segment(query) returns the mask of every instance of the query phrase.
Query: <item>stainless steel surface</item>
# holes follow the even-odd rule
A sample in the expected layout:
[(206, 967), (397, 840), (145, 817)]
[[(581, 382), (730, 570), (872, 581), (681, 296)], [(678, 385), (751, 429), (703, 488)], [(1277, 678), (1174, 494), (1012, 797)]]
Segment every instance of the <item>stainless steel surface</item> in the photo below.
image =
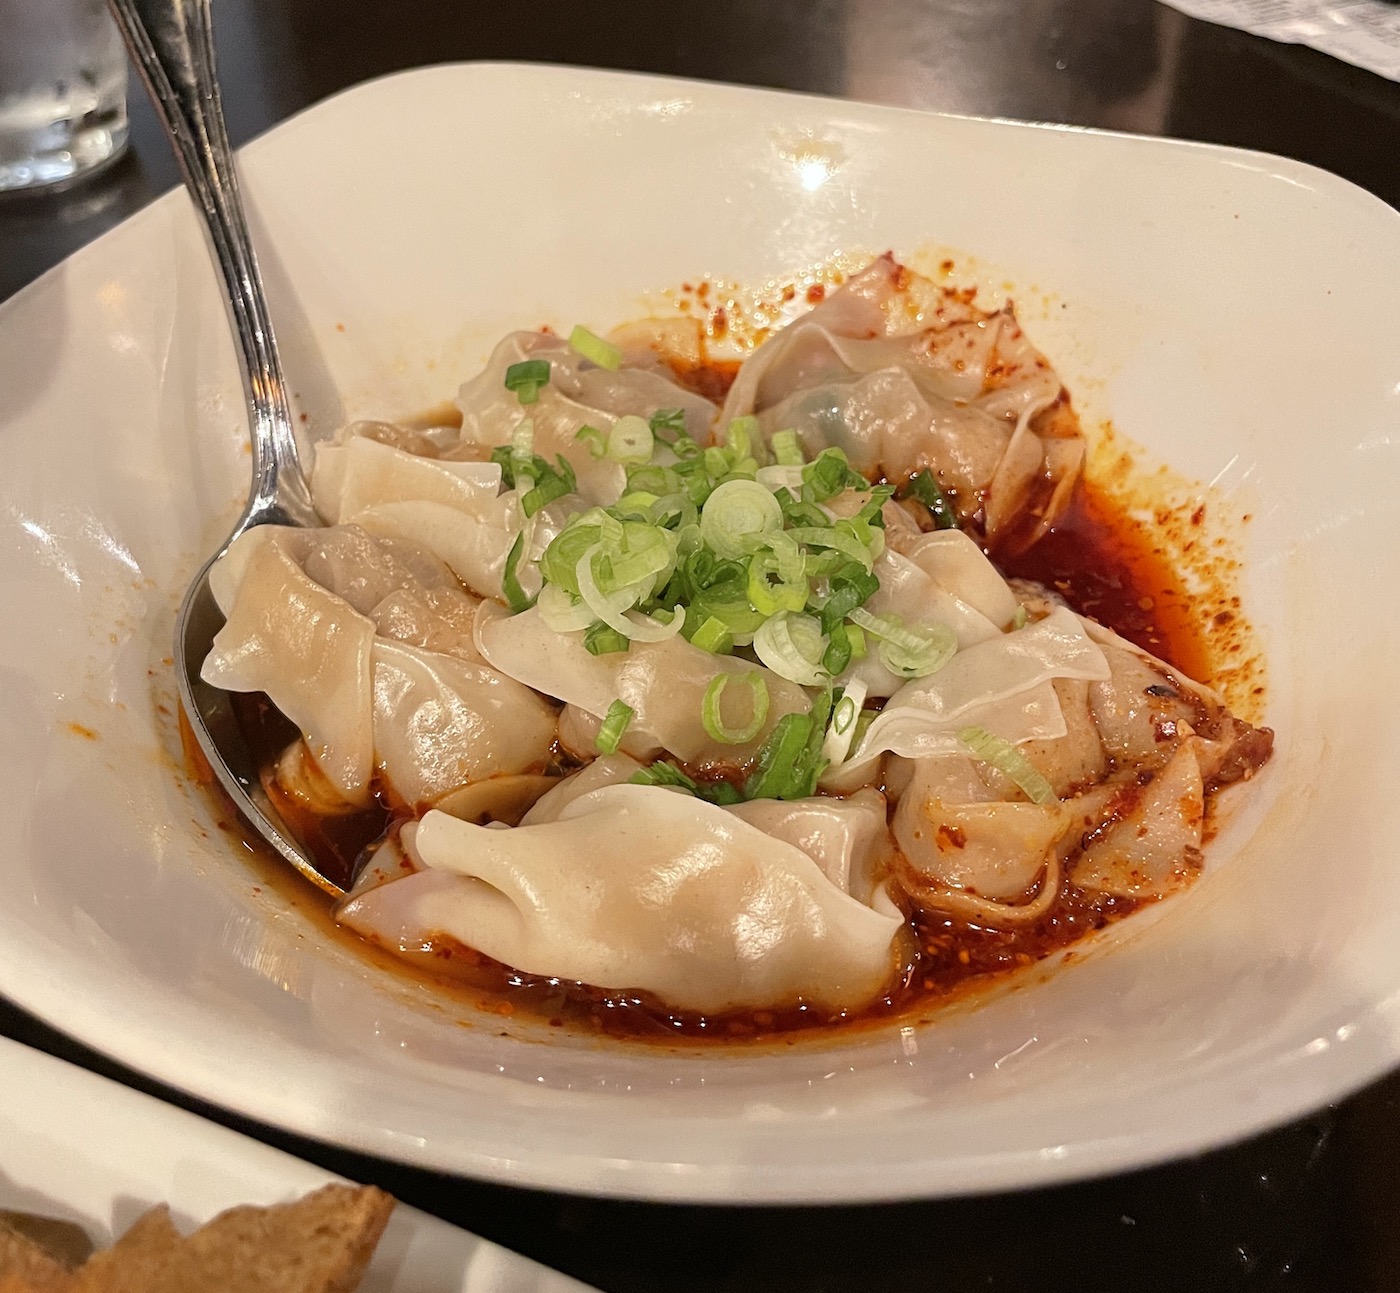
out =
[(221, 785), (253, 827), (291, 864), (330, 893), (341, 893), (298, 844), (266, 796), (228, 696), (200, 679), (200, 668), (223, 621), (209, 586), (210, 567), (242, 533), (263, 523), (300, 526), (317, 524), (306, 479), (300, 464), (285, 385), (262, 283), (242, 207), (222, 110), (216, 73), (209, 0), (109, 0), (111, 9), (174, 148), (184, 181), (204, 222), (229, 306), (250, 414), (252, 482), (246, 509), (228, 539), (200, 570), (186, 593), (177, 619), (174, 660), (181, 701), (191, 729)]

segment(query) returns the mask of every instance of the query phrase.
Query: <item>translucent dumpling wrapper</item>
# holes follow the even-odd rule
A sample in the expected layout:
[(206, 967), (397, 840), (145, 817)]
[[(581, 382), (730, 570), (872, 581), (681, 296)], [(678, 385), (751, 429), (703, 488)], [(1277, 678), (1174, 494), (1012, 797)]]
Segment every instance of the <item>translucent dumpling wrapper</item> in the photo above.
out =
[[(983, 793), (970, 760), (965, 755), (949, 754), (917, 760), (912, 780), (902, 794), (893, 821), (893, 832), (900, 849), (897, 868), (902, 882), (915, 901), (968, 916), (1020, 922), (1042, 915), (1055, 898), (1059, 880), (1058, 849), (1073, 825), (1071, 816), (1061, 803), (1037, 804), (993, 799)], [(1025, 896), (1039, 882), (1039, 891), (1028, 901)]]
[[(900, 849), (895, 868), (900, 884), (915, 903), (999, 925), (1025, 923), (1047, 912), (1065, 878), (1081, 889), (1122, 898), (1157, 899), (1185, 885), (1200, 869), (1206, 784), (1213, 775), (1217, 784), (1248, 776), (1267, 758), (1272, 735), (1231, 718), (1209, 690), (1176, 675), (1165, 662), (1087, 622), (1104, 655), (1109, 674), (1095, 681), (1056, 678), (1054, 685), (1065, 730), (1061, 736), (1022, 742), (1018, 753), (1048, 782), (1057, 799), (1034, 804), (1004, 769), (959, 752), (916, 760), (900, 795), (892, 827)], [(1211, 739), (1199, 736), (1195, 724), (1213, 732)]]
[[(407, 541), (437, 556), (465, 585), (482, 595), (499, 596), (506, 559), (524, 524), (516, 491), (501, 492), (501, 467), (491, 462), (447, 460), (421, 456), (361, 435), (346, 435), (340, 442), (319, 447), (312, 476), (313, 497), (319, 512), (334, 523), (352, 524), (382, 539)], [(532, 527), (530, 558), (537, 558), (563, 521), (547, 508)], [(522, 586), (530, 595), (539, 590), (539, 575), (531, 559), (518, 566)]]
[(471, 662), (483, 663), (475, 644), (475, 621), (479, 600), (463, 591), (454, 582), (451, 586), (426, 588), (419, 585), (410, 585), (390, 592), (370, 610), (369, 617), (373, 622), (378, 636), (438, 654), (448, 655)]
[[(537, 694), (480, 663), (471, 633), (476, 605), (435, 557), (402, 541), (376, 539), (353, 525), (315, 531), (262, 525), (241, 536), (211, 572), (211, 587), (227, 620), (201, 670), (205, 680), (230, 691), (262, 691), (302, 732), (317, 769), (344, 807), (367, 803), (375, 770), (393, 797), (408, 805), (429, 803), (468, 782), (534, 769), (548, 757), (555, 732), (554, 708)], [(290, 793), (315, 782), (305, 769), (285, 761)]]
[(1073, 881), (1082, 887), (1123, 897), (1161, 897), (1185, 885), (1200, 869), (1205, 807), (1203, 780), (1195, 741), (1184, 741), (1157, 774), (1144, 786), (1136, 779), (1119, 787), (1103, 812), (1103, 823), (1077, 858), (1070, 874)]
[(1000, 634), (959, 652), (937, 673), (910, 681), (893, 694), (871, 724), (841, 775), (846, 778), (862, 775), (882, 753), (891, 752), (911, 759), (959, 750), (959, 730), (978, 725), (1013, 743), (1062, 737), (1067, 730), (1053, 686), (1053, 679), (1101, 680), (1110, 677), (1103, 651), (1089, 638), (1078, 615), (1062, 607), (1020, 629)]
[(315, 533), (262, 525), (242, 535), (211, 574), (211, 588), (226, 619), (201, 667), (201, 678), (212, 686), (239, 692), (262, 691), (303, 732), (310, 752), (333, 789), (347, 802), (362, 803), (368, 800), (373, 759), (371, 681), (374, 624), (344, 600), (309, 577), (300, 562), (315, 539)]
[(364, 435), (353, 434), (353, 425), (336, 441), (317, 445), (311, 480), (313, 500), (318, 512), (332, 525), (347, 522), (365, 509), (392, 502), (415, 501), (434, 502), (466, 512), (498, 496), (503, 478), (500, 465), (487, 461), (446, 460), (415, 454)]
[[(462, 414), (461, 440), (487, 449), (509, 443), (523, 416), (528, 416), (533, 429), (533, 451), (552, 463), (557, 455), (566, 458), (576, 473), (580, 494), (589, 504), (610, 505), (619, 497), (626, 479), (622, 465), (606, 457), (596, 457), (575, 436), (587, 424), (606, 434), (616, 419), (629, 413), (648, 417), (660, 410), (681, 409), (689, 435), (701, 442), (707, 441), (715, 405), (672, 381), (661, 368), (625, 366), (614, 372), (589, 364), (562, 339), (542, 332), (515, 332), (499, 343), (482, 372), (461, 387), (457, 401)], [(513, 364), (529, 359), (547, 361), (551, 376), (533, 404), (522, 408), (515, 393), (505, 388), (505, 371)]]
[(374, 753), (382, 784), (393, 800), (411, 807), (429, 805), (463, 786), (501, 776), (537, 770), (548, 760), (555, 732), (554, 708), (528, 688), (488, 667), (380, 640), (372, 646), (373, 673)]
[[(807, 712), (811, 702), (801, 687), (751, 662), (707, 652), (679, 636), (653, 643), (633, 642), (627, 651), (593, 655), (583, 645), (583, 632), (559, 633), (547, 626), (537, 607), (509, 617), (483, 607), (477, 623), (477, 645), (484, 659), (503, 673), (601, 719), (618, 699), (634, 711), (628, 730), (634, 739), (660, 747), (690, 764), (739, 764), (752, 756), (783, 714)], [(769, 695), (769, 712), (754, 738), (741, 744), (725, 744), (708, 734), (701, 718), (705, 690), (721, 673), (735, 677), (756, 672), (763, 678)], [(723, 701), (732, 693), (737, 704), (751, 704), (746, 686), (728, 686)], [(737, 726), (743, 715), (725, 720)]]
[[(791, 801), (759, 800), (726, 806), (725, 810), (770, 836), (801, 849), (837, 887), (869, 905), (881, 906), (878, 882), (884, 869), (890, 838), (883, 795), (867, 787), (846, 798), (817, 796)], [(566, 778), (541, 798), (521, 821), (529, 825), (557, 820), (569, 804), (597, 789), (626, 782), (644, 766), (626, 754), (603, 756)]]
[(412, 947), (443, 934), (527, 973), (653, 993), (673, 1009), (709, 1013), (810, 1002), (831, 1009), (855, 1009), (881, 994), (894, 974), (902, 920), (897, 913), (875, 911), (833, 884), (808, 855), (707, 802), (654, 787), (619, 784), (592, 791), (569, 803), (555, 821), (506, 829), (473, 826), (435, 812), (403, 830), (403, 846), (421, 871), (358, 894), (339, 908), (337, 919), (390, 945)]
[[(887, 548), (875, 561), (873, 571), (880, 585), (864, 606), (871, 614), (893, 617), (914, 629), (938, 624), (953, 630), (960, 650), (995, 638), (1012, 625), (1019, 604), (1004, 580), (973, 540), (959, 530), (935, 531), (901, 543), (901, 549)], [(840, 681), (844, 684), (856, 676), (864, 682), (870, 697), (891, 697), (909, 681), (888, 669), (873, 649), (851, 665)]]
[(893, 912), (877, 883), (879, 871), (886, 861), (890, 838), (884, 797), (875, 789), (865, 788), (846, 798), (816, 796), (792, 801), (756, 800), (727, 807), (729, 812), (777, 839), (798, 847), (818, 865), (831, 883), (863, 902)]
[(624, 753), (599, 756), (584, 767), (562, 779), (559, 783), (538, 799), (522, 819), (521, 825), (538, 825), (558, 820), (568, 806), (585, 795), (608, 786), (624, 783), (643, 768), (641, 763)]
[(768, 433), (791, 427), (811, 454), (838, 446), (861, 474), (900, 480), (928, 468), (943, 487), (955, 490), (966, 516), (983, 504), (986, 534), (993, 541), (1025, 546), (1047, 528), (1067, 500), (1084, 461), (1083, 439), (1057, 376), (1024, 335), (1009, 308), (990, 314), (976, 308), (966, 295), (944, 291), (886, 257), (878, 259), (813, 310), (771, 337), (744, 363), (722, 409), (721, 422), (752, 412)]

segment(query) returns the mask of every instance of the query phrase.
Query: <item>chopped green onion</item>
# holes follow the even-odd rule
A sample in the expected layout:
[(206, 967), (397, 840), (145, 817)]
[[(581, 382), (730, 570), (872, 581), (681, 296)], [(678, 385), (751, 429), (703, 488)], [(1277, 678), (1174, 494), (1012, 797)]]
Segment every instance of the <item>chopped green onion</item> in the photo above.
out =
[(623, 357), (620, 349), (599, 337), (582, 325), (577, 325), (571, 332), (568, 344), (574, 351), (600, 368), (615, 371), (621, 367)]
[(655, 436), (663, 432), (668, 432), (673, 436), (686, 435), (686, 424), (684, 412), (681, 408), (657, 409), (649, 419), (649, 426)]
[(510, 448), (510, 459), (513, 470), (515, 487), (519, 487), (523, 476), (534, 478), (534, 468), (533, 441), (534, 430), (532, 418), (525, 418), (513, 429)]
[(832, 573), (829, 579), (831, 591), (820, 607), (820, 614), (823, 630), (829, 634), (856, 608), (863, 605), (879, 588), (879, 579), (856, 562), (851, 562)]
[(743, 796), (727, 781), (698, 782), (668, 761), (658, 761), (649, 767), (641, 769), (629, 778), (629, 784), (675, 788), (721, 806), (727, 806), (742, 802)]
[(865, 570), (870, 570), (875, 556), (870, 547), (863, 543), (844, 525), (820, 527), (799, 527), (787, 531), (790, 538), (798, 543), (813, 547), (834, 549), (861, 566)]
[(982, 726), (969, 726), (958, 731), (958, 739), (980, 760), (996, 768), (1010, 778), (1032, 802), (1042, 805), (1058, 800), (1050, 783), (1011, 742), (995, 735)]
[(794, 528), (810, 527), (815, 528), (830, 527), (831, 519), (814, 504), (800, 500), (785, 489), (775, 494), (780, 504), (787, 524)]
[(909, 678), (932, 675), (948, 663), (957, 650), (957, 639), (953, 631), (945, 625), (934, 625), (919, 629), (911, 629), (893, 616), (874, 615), (860, 607), (848, 614), (851, 620), (880, 640), (879, 653), (884, 664), (898, 676)]
[[(707, 687), (702, 702), (702, 723), (706, 732), (712, 739), (725, 744), (739, 745), (749, 742), (758, 734), (767, 718), (770, 705), (769, 691), (761, 671), (756, 669), (740, 675), (723, 672), (717, 675)], [(723, 693), (731, 681), (749, 686), (752, 697), (749, 722), (739, 727), (726, 726), (721, 707)]]
[(612, 702), (605, 716), (594, 743), (597, 750), (602, 754), (609, 755), (616, 753), (622, 738), (634, 715), (633, 709), (619, 699)]
[(606, 451), (606, 436), (600, 429), (588, 424), (583, 424), (575, 434), (574, 439), (584, 443), (587, 447), (591, 456), (596, 459), (603, 457)]
[(806, 462), (796, 431), (791, 429), (784, 429), (773, 434), (770, 443), (777, 464), (785, 466), (800, 466)]
[(1025, 605), (1021, 604), (1017, 606), (1012, 625), (1014, 631), (1024, 628), (1028, 620), (1028, 612)]
[(725, 447), (732, 462), (736, 463), (749, 458), (757, 459), (763, 455), (761, 434), (758, 419), (750, 414), (732, 420), (727, 426), (725, 434)]
[(901, 492), (901, 496), (915, 499), (929, 511), (934, 521), (936, 530), (959, 528), (959, 521), (955, 507), (935, 481), (931, 471), (925, 469), (913, 474)]
[(544, 463), (543, 459), (536, 458), (533, 465), (536, 469), (534, 477), (540, 482), (521, 498), (521, 508), (527, 518), (533, 516), (544, 506), (575, 491), (577, 487), (576, 476), (570, 464), (563, 457), (558, 456), (558, 471)]
[(784, 611), (766, 618), (754, 634), (753, 647), (761, 662), (783, 678), (803, 686), (817, 686), (823, 684), (827, 677), (820, 664), (827, 645), (818, 620), (811, 616)]
[(747, 799), (788, 797), (780, 793), (791, 786), (791, 772), (797, 765), (806, 748), (812, 729), (812, 717), (802, 714), (787, 714), (780, 719), (759, 751), (754, 771), (745, 783), (744, 794)]
[(601, 622), (594, 622), (584, 632), (583, 645), (590, 654), (596, 656), (619, 652), (626, 652), (631, 644), (629, 639), (608, 625)]
[(825, 692), (818, 695), (809, 714), (787, 714), (780, 719), (759, 750), (753, 771), (744, 786), (744, 797), (748, 799), (767, 798), (790, 800), (810, 797), (815, 791), (817, 781), (826, 765), (822, 752), (826, 721), (831, 707), (831, 694)]
[(538, 400), (539, 390), (550, 381), (550, 364), (547, 360), (533, 359), (514, 363), (507, 368), (504, 381), (505, 388), (515, 393), (521, 405), (533, 404)]
[(731, 480), (720, 485), (710, 494), (701, 511), (700, 526), (704, 542), (721, 557), (734, 559), (746, 556), (755, 550), (767, 534), (782, 530), (783, 518), (781, 506), (770, 491), (755, 481)]
[(617, 462), (642, 464), (648, 462), (653, 455), (654, 435), (646, 419), (636, 415), (626, 415), (617, 419), (608, 433), (606, 451), (608, 457)]
[(627, 489), (632, 490), (644, 490), (660, 496), (679, 491), (680, 478), (674, 471), (662, 466), (649, 465), (627, 468)]
[(560, 633), (584, 631), (594, 622), (592, 614), (582, 602), (560, 586), (545, 582), (537, 599), (540, 617), (551, 630)]
[(834, 677), (842, 673), (849, 664), (853, 654), (850, 639), (850, 633), (854, 626), (847, 626), (843, 620), (834, 624), (827, 630), (828, 644), (822, 657), (821, 664), (824, 671)]
[(594, 562), (604, 551), (603, 543), (592, 545), (581, 557), (574, 570), (581, 598), (598, 619), (628, 639), (641, 642), (656, 642), (665, 640), (678, 634), (683, 626), (685, 614), (684, 607), (679, 605), (674, 608), (670, 622), (663, 623), (650, 616), (638, 615), (631, 617), (601, 590), (594, 573)]
[(826, 730), (822, 750), (829, 766), (836, 767), (845, 762), (852, 748), (863, 706), (868, 690), (866, 682), (855, 677), (845, 688), (840, 698), (833, 707), (830, 722)]
[(733, 634), (724, 621), (714, 616), (708, 616), (690, 638), (691, 644), (714, 654), (729, 654), (733, 647)]
[(750, 603), (763, 615), (770, 616), (781, 611), (801, 611), (806, 605), (810, 590), (807, 579), (801, 572), (801, 557), (798, 558), (798, 572), (795, 578), (784, 577), (781, 558), (770, 550), (761, 550), (750, 559), (746, 592)]
[(804, 495), (805, 501), (822, 502), (840, 493), (847, 487), (868, 488), (870, 484), (851, 468), (844, 452), (838, 448), (828, 448), (803, 469)]
[(525, 532), (523, 528), (516, 538), (508, 554), (502, 576), (502, 590), (508, 605), (512, 613), (519, 613), (529, 608), (531, 600), (524, 592), (517, 577), (516, 571), (525, 547)]

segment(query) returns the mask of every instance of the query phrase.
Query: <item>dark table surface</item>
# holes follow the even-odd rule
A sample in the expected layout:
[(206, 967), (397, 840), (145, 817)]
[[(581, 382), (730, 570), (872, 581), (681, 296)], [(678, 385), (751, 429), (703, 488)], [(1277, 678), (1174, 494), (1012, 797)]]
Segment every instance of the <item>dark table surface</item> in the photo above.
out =
[[(343, 86), (398, 69), (444, 60), (508, 59), (606, 66), (808, 91), (912, 107), (1079, 124), (1239, 145), (1292, 156), (1332, 170), (1400, 207), (1400, 86), (1305, 48), (1283, 46), (1184, 17), (1152, 0), (710, 0), (708, 4), (638, 3), (491, 5), (431, 0), (219, 0), (215, 8), (226, 112), (235, 145)], [(1129, 1175), (1040, 1191), (959, 1200), (829, 1208), (680, 1207), (568, 1197), (445, 1177), (330, 1148), (234, 1118), (119, 1066), (0, 1000), (1, 1032), (215, 1118), (353, 1178), (380, 1184), (402, 1199), (615, 1293), (657, 1290), (1031, 1290), (1204, 1289), (1375, 1290), (1400, 1288), (1400, 1073), (1297, 1123), (1201, 1157)], [(172, 157), (150, 109), (134, 94), (131, 151), (110, 170), (62, 193), (0, 198), (0, 300), (178, 182)]]

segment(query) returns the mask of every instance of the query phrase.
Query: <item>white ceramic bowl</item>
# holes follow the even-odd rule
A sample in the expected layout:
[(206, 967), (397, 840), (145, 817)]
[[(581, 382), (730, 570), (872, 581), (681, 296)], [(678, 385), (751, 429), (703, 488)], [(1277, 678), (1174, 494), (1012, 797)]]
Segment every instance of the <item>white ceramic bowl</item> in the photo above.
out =
[(860, 1200), (1031, 1185), (1143, 1164), (1241, 1136), (1347, 1092), (1400, 1060), (1400, 813), (1393, 788), (1400, 757), (1395, 554), (1400, 536), (1400, 216), (1353, 186), (1294, 162), (1187, 144), (934, 116), (744, 90), (572, 70), (469, 65), (413, 72), (352, 90), (287, 123), (245, 151), (245, 184), (289, 372), (313, 434), (348, 417), (409, 411), (451, 396), (500, 332), (522, 325), (620, 322), (696, 274), (757, 284), (844, 256), (947, 245), (989, 282), (1016, 284), (1027, 325), (1067, 379), (1090, 426), (1105, 417), (1237, 511), (1248, 511), (1245, 595), (1267, 651), (1277, 751), (1191, 892), (1127, 923), (1083, 962), (974, 1010), (829, 1046), (701, 1055), (618, 1048), (463, 1013), (371, 965), (256, 880), (180, 775), (167, 644), (181, 587), (236, 514), (248, 467), (235, 360), (201, 239), (183, 193), (160, 200), (0, 308), (0, 769), (11, 806), (0, 825), (0, 989), (50, 1021), (138, 1068), (233, 1109), (359, 1150), (520, 1184), (669, 1199)]

